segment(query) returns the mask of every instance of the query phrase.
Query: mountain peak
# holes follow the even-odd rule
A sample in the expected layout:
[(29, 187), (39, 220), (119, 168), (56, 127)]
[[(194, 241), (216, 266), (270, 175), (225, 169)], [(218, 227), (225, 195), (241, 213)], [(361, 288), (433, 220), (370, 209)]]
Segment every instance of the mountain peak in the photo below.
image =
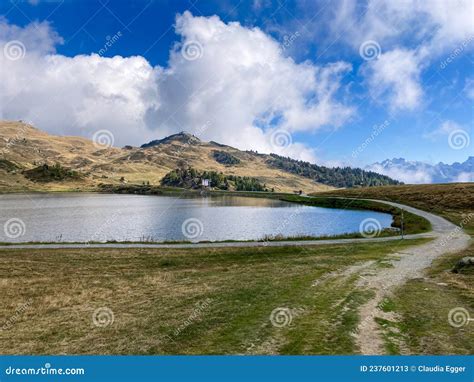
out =
[(384, 165), (399, 164), (405, 164), (409, 162), (404, 158), (400, 157), (401, 158), (397, 158), (387, 159), (381, 162), (380, 164)]
[(201, 143), (200, 139), (192, 134), (184, 131), (168, 136), (162, 139), (157, 140), (153, 140), (149, 142), (142, 145), (141, 148), (147, 148), (157, 146), (163, 144), (168, 144), (177, 142), (187, 144), (196, 144)]
[(459, 182), (470, 182), (474, 181), (473, 172), (474, 174), (474, 157), (471, 156), (463, 162), (455, 162), (451, 164), (446, 164), (442, 162), (435, 164), (431, 164), (419, 161), (408, 161), (403, 158), (399, 158), (387, 159), (381, 162), (377, 162), (364, 168), (367, 170), (371, 170), (391, 177), (402, 181), (405, 183), (436, 183)]

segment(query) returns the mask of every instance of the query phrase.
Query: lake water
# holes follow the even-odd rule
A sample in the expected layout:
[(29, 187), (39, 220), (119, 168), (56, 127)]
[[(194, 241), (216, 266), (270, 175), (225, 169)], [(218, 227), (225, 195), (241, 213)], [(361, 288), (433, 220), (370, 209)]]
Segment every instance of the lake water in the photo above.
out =
[(334, 209), (304, 206), (270, 199), (229, 196), (218, 196), (198, 198), (181, 198), (177, 197), (79, 193), (75, 194), (50, 194), (0, 195), (0, 241), (7, 242), (50, 241), (76, 242), (95, 241), (166, 241), (189, 240), (193, 241), (246, 240), (257, 240), (269, 235), (281, 234), (285, 236), (308, 235), (313, 236), (330, 235), (358, 231), (361, 223), (370, 219), (376, 219), (381, 228), (390, 227), (392, 217), (388, 214), (366, 211)]

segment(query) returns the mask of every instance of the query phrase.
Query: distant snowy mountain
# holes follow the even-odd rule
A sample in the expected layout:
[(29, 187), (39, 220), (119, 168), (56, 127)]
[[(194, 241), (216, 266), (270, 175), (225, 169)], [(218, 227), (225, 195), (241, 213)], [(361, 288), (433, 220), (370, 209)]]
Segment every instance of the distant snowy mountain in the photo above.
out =
[(397, 158), (389, 159), (366, 166), (365, 170), (373, 171), (382, 174), (406, 183), (440, 183), (463, 182), (474, 182), (474, 156), (470, 156), (466, 161), (462, 163), (456, 162), (452, 164), (447, 164), (440, 162), (434, 165), (417, 161), (408, 161), (403, 158)]

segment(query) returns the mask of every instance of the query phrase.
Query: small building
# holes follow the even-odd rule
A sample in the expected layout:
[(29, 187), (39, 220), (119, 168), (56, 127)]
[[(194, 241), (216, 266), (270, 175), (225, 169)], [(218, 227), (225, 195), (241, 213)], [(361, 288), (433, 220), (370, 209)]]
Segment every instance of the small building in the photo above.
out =
[(210, 179), (202, 179), (202, 186), (205, 187), (210, 187), (211, 182)]

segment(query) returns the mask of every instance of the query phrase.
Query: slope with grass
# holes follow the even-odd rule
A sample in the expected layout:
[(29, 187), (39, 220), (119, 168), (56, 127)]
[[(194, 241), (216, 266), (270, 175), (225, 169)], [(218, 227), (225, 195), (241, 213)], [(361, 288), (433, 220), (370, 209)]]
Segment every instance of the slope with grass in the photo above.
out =
[[(349, 354), (358, 351), (352, 333), (358, 325), (357, 310), (373, 293), (356, 287), (357, 266), (370, 261), (375, 268), (385, 267), (392, 254), (423, 243), (430, 239), (413, 240), (310, 247), (281, 247), (190, 249), (114, 249), (0, 250), (0, 282), (3, 290), (0, 296), (0, 323), (5, 329), (0, 332), (0, 353), (5, 354)], [(94, 325), (94, 312), (102, 314), (106, 326)]]
[[(472, 267), (456, 273), (451, 272), (454, 266), (461, 258), (468, 256), (474, 257), (474, 183), (463, 184), (415, 185), (392, 186), (388, 187), (364, 188), (356, 190), (340, 190), (330, 193), (331, 196), (374, 198), (402, 202), (442, 216), (458, 226), (453, 232), (454, 235), (463, 231), (471, 236), (470, 244), (465, 248), (457, 252), (444, 255), (434, 260), (432, 264), (422, 275), (410, 280), (387, 295), (379, 307), (377, 320), (385, 343), (385, 352), (396, 354), (474, 354), (474, 333), (468, 325), (469, 321), (460, 327), (450, 325), (448, 319), (450, 312), (460, 308), (474, 316), (474, 275)], [(446, 243), (450, 242), (452, 238), (448, 236)]]
[[(440, 215), (459, 225), (474, 212), (474, 183), (454, 183), (450, 184), (405, 185), (382, 187), (378, 187), (336, 190), (316, 195), (318, 196), (336, 196), (357, 198), (387, 200), (410, 205), (414, 207)], [(464, 224), (464, 228), (470, 232), (474, 227), (474, 219), (468, 219), (469, 221)]]
[[(126, 146), (122, 148), (100, 146), (87, 139), (79, 137), (63, 137), (50, 135), (22, 122), (0, 121), (0, 192), (29, 191), (69, 191), (96, 190), (99, 184), (119, 185), (124, 184), (145, 184), (158, 185), (166, 174), (178, 168), (191, 167), (201, 171), (221, 173), (227, 176), (255, 178), (258, 182), (277, 192), (290, 192), (302, 190), (308, 193), (329, 190), (341, 185), (341, 177), (355, 177), (368, 185), (379, 184), (381, 178), (384, 183), (391, 182), (388, 177), (356, 169), (324, 168), (324, 176), (317, 177), (307, 176), (274, 166), (271, 161), (272, 156), (251, 151), (244, 151), (214, 142), (205, 142), (190, 134), (182, 132), (162, 139), (152, 141), (139, 147)], [(39, 182), (25, 176), (25, 172), (45, 165), (53, 166), (57, 164), (80, 174), (79, 178), (51, 179), (47, 182)], [(113, 134), (105, 132), (103, 137), (109, 142), (113, 142)]]
[[(380, 242), (345, 243), (316, 246), (261, 246), (253, 247), (171, 248), (9, 249), (0, 249), (1, 275), (5, 291), (2, 316), (11, 317), (6, 321), (10, 342), (3, 341), (5, 353), (38, 353), (45, 352), (125, 354), (317, 354), (382, 353), (472, 354), (473, 333), (467, 330), (451, 327), (446, 314), (453, 305), (472, 309), (472, 273), (468, 270), (455, 275), (447, 272), (460, 254), (441, 255), (466, 245), (465, 235), (444, 219), (406, 207), (407, 212), (420, 214), (430, 219), (436, 239), (395, 240)], [(92, 316), (103, 309), (111, 322), (106, 328), (94, 326)], [(335, 198), (326, 203), (375, 203)], [(423, 272), (434, 259), (435, 264), (424, 277)], [(25, 341), (38, 335), (41, 341)], [(325, 199), (315, 197), (315, 204)]]
[[(332, 187), (295, 175), (271, 168), (265, 164), (265, 157), (254, 153), (244, 152), (237, 149), (212, 142), (204, 142), (186, 133), (177, 134), (158, 141), (154, 141), (141, 147), (128, 146), (120, 148), (95, 145), (91, 140), (79, 137), (54, 136), (41, 131), (25, 123), (0, 121), (0, 188), (0, 192), (43, 191), (94, 191), (101, 184), (117, 185), (126, 184), (144, 184), (159, 185), (163, 177), (172, 170), (183, 166), (190, 166), (201, 171), (213, 171), (231, 176), (252, 177), (278, 191), (292, 192), (293, 190), (318, 191), (331, 189)], [(75, 171), (81, 175), (80, 179), (66, 179), (58, 180), (52, 179), (48, 182), (37, 182), (25, 176), (25, 172), (34, 169), (44, 164), (52, 166), (57, 164)], [(224, 152), (237, 160), (222, 160)], [(214, 155), (216, 149), (221, 153), (217, 159)]]

